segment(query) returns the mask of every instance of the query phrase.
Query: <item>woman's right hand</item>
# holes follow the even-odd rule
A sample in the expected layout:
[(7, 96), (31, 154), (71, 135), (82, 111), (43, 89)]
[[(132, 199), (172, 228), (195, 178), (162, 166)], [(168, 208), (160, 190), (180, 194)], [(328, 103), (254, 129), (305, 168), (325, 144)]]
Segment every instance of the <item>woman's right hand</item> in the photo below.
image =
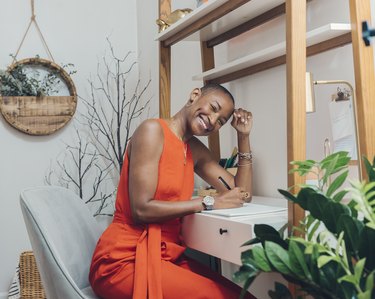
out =
[(226, 191), (214, 197), (215, 198), (214, 209), (220, 209), (235, 208), (242, 207), (245, 202), (245, 199), (249, 197), (249, 192), (245, 192), (242, 188), (236, 187), (231, 190)]

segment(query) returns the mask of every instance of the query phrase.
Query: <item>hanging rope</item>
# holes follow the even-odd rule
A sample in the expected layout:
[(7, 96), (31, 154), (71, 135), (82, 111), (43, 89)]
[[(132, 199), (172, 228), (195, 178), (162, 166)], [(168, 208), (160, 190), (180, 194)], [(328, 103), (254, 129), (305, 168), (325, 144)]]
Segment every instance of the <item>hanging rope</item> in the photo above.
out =
[(42, 33), (36, 20), (36, 16), (34, 12), (34, 0), (31, 0), (31, 18), (25, 33), (19, 46), (13, 59), (13, 63), (15, 63), (17, 57), (27, 35), (32, 23), (34, 23), (39, 35), (42, 42), (50, 59), (54, 62), (54, 60), (49, 48), (44, 38)]

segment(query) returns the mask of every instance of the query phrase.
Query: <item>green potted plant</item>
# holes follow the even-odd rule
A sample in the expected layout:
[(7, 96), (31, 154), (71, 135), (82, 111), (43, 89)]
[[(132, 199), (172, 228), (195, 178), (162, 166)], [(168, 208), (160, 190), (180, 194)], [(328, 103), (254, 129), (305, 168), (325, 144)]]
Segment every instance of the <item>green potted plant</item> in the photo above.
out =
[[(374, 284), (375, 268), (375, 160), (371, 163), (364, 157), (369, 182), (351, 182), (351, 188), (342, 189), (343, 184), (347, 179), (349, 158), (347, 152), (337, 152), (318, 162), (311, 160), (292, 162), (296, 167), (292, 171), (305, 175), (312, 171), (316, 172), (318, 184), (314, 186), (303, 185), (296, 196), (285, 190), (278, 190), (286, 199), (298, 205), (309, 212), (307, 216), (298, 228), (293, 228), (301, 235), (293, 234), (284, 238), (284, 234), (265, 224), (255, 226), (254, 230), (256, 237), (243, 245), (254, 245), (242, 253), (242, 265), (233, 277), (239, 282), (244, 282), (244, 292), (249, 287), (257, 275), (262, 272), (278, 272), (288, 281), (296, 285), (298, 299), (308, 294), (316, 298), (330, 298), (345, 299), (349, 298), (370, 299), (375, 298)], [(276, 283), (276, 289), (268, 292), (271, 298), (293, 298), (288, 288), (280, 283)], [(343, 197), (351, 198), (348, 204), (343, 203)]]

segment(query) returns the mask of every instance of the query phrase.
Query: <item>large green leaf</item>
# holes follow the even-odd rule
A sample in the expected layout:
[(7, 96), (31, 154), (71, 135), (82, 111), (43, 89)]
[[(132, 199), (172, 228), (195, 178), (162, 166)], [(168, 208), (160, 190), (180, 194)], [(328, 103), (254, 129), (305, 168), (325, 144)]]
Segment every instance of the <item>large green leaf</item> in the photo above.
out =
[(351, 213), (350, 209), (346, 206), (336, 202), (330, 201), (325, 207), (321, 219), (324, 223), (329, 231), (330, 231), (335, 234), (339, 233), (338, 232), (337, 225), (337, 218), (338, 220), (341, 215), (351, 215)]
[(351, 295), (344, 295), (347, 293), (352, 295), (352, 289), (347, 290), (349, 285), (342, 285), (337, 282), (337, 278), (345, 275), (345, 271), (340, 264), (333, 262), (326, 264), (320, 268), (320, 274), (319, 285), (323, 288), (329, 290), (337, 295), (338, 298), (351, 298)]
[(365, 263), (365, 258), (364, 258), (360, 260), (355, 264), (354, 272), (355, 274), (355, 280), (358, 282), (360, 282), (362, 275)]
[(319, 282), (319, 269), (317, 265), (317, 261), (320, 255), (319, 256), (319, 251), (317, 246), (315, 246), (319, 244), (313, 244), (312, 250), (311, 254), (308, 255), (308, 260), (307, 264), (309, 265), (309, 271), (311, 275), (313, 281), (318, 282)]
[(346, 166), (347, 166), (351, 158), (348, 156), (348, 152), (342, 151), (334, 153), (328, 156), (320, 162), (320, 167), (325, 170), (328, 175), (331, 175)]
[(270, 225), (262, 224), (258, 224), (254, 225), (254, 232), (257, 238), (259, 238), (264, 246), (265, 241), (271, 241), (278, 244), (284, 248), (284, 249), (288, 249), (288, 245), (286, 242), (282, 237), (281, 239), (280, 233), (271, 226)]
[(346, 171), (342, 173), (337, 177), (335, 179), (329, 186), (327, 190), (326, 194), (328, 197), (332, 197), (331, 196), (338, 188), (342, 186), (342, 185), (345, 181), (348, 175), (349, 171), (350, 170), (346, 170)]
[(321, 163), (321, 168), (325, 170), (323, 178), (323, 183), (325, 184), (327, 183), (329, 178), (334, 174), (342, 170), (347, 169), (350, 158), (347, 152), (343, 152), (335, 154), (328, 156), (329, 160), (325, 161), (326, 162)]
[(332, 261), (339, 263), (340, 263), (341, 260), (340, 259), (338, 256), (320, 255), (317, 261), (318, 268), (320, 268), (327, 264), (328, 263)]
[(371, 299), (371, 291), (366, 291), (366, 292), (359, 294), (358, 295), (358, 299)]
[(257, 237), (261, 239), (262, 239), (263, 236), (267, 235), (271, 235), (280, 236), (279, 232), (273, 227), (269, 225), (265, 224), (255, 224), (254, 227), (254, 232)]
[(300, 176), (306, 175), (306, 174), (310, 172), (313, 167), (318, 163), (313, 160), (306, 160), (304, 161), (294, 161), (290, 162), (291, 165), (298, 166), (296, 167), (291, 169), (289, 172), (290, 173), (298, 172)]
[(373, 271), (368, 275), (366, 279), (366, 283), (365, 286), (366, 290), (372, 290), (370, 291), (375, 292), (374, 287), (374, 280), (375, 270)]
[(333, 196), (332, 200), (333, 199), (336, 202), (341, 202), (341, 201), (348, 192), (348, 190), (342, 190), (338, 192)]
[(248, 277), (244, 284), (244, 285), (241, 291), (240, 298), (240, 299), (244, 298), (244, 297), (247, 293), (247, 291), (250, 286), (256, 277), (257, 276), (250, 276), (252, 277)]
[(306, 262), (304, 258), (303, 249), (302, 251), (300, 247), (301, 245), (300, 244), (292, 240), (290, 240), (289, 245), (289, 249), (288, 249), (290, 260), (291, 269), (294, 273), (300, 277), (304, 277), (310, 279), (311, 279), (311, 276), (308, 269)]
[(261, 242), (262, 241), (258, 238), (254, 238), (252, 239), (251, 239), (242, 244), (241, 246), (244, 246), (253, 245)]
[(266, 241), (265, 244), (265, 249), (266, 255), (268, 259), (274, 268), (281, 273), (286, 274), (292, 274), (289, 258), (288, 252), (278, 244), (272, 242)]
[(242, 252), (241, 255), (241, 260), (242, 264), (246, 265), (247, 264), (254, 264), (254, 261), (252, 252), (252, 248)]
[(315, 189), (309, 188), (304, 188), (302, 189), (301, 189), (297, 196), (297, 200), (296, 201), (304, 210), (308, 210), (308, 204), (312, 197), (316, 196), (318, 194)]
[(296, 203), (296, 197), (288, 191), (287, 190), (279, 189), (278, 188), (278, 192), (284, 196), (284, 198), (288, 200)]
[[(375, 180), (375, 171), (374, 167), (370, 163), (366, 157), (363, 157), (363, 159), (367, 174), (370, 182), (374, 182)], [(373, 164), (375, 164), (375, 156), (374, 159)]]
[(251, 265), (242, 265), (239, 270), (233, 274), (233, 277), (234, 281), (238, 282), (242, 282), (247, 280), (252, 277), (255, 277), (258, 273), (260, 271), (253, 266)]
[(360, 236), (361, 232), (364, 227), (364, 224), (358, 220), (346, 214), (344, 215), (339, 216), (337, 223), (337, 230), (339, 234), (342, 230), (344, 233), (344, 238), (346, 247), (348, 252), (353, 252), (353, 253), (357, 252), (359, 246)]
[(259, 246), (255, 246), (252, 248), (252, 252), (253, 258), (256, 264), (257, 268), (265, 272), (271, 272), (272, 270), (271, 266), (266, 256), (263, 248)]
[(310, 226), (308, 231), (307, 236), (308, 241), (311, 241), (315, 235), (316, 231), (317, 231), (321, 224), (321, 221), (317, 219), (315, 219), (314, 225)]
[(355, 208), (357, 204), (358, 203), (354, 200), (352, 200), (346, 205), (350, 208), (352, 217), (354, 218), (358, 218), (358, 212), (356, 208)]
[(293, 298), (288, 288), (284, 285), (278, 282), (275, 282), (275, 291), (269, 290), (268, 293), (271, 299), (293, 299)]
[(373, 271), (375, 268), (375, 230), (372, 229), (366, 226), (364, 226), (360, 235), (359, 248), (359, 257), (362, 258), (366, 258), (365, 268), (370, 271)]
[(358, 284), (357, 283), (354, 275), (350, 274), (346, 275), (345, 275), (339, 278), (338, 281), (338, 282), (342, 283), (341, 282), (345, 281), (350, 283), (354, 285)]
[(332, 165), (332, 160), (336, 159), (337, 161), (339, 154), (340, 153), (334, 153), (330, 155), (329, 155), (323, 159), (320, 163), (320, 167), (323, 169), (327, 169), (328, 168), (331, 163)]
[(309, 198), (308, 198), (306, 210), (310, 211), (311, 215), (315, 218), (324, 221), (323, 216), (326, 209), (326, 207), (330, 201), (330, 200), (323, 195), (315, 192), (316, 193), (311, 193)]
[(314, 166), (317, 162), (313, 160), (309, 159), (311, 160), (297, 161), (291, 161), (290, 164), (293, 165), (298, 165), (296, 166), (301, 167), (305, 168), (310, 167), (310, 168)]

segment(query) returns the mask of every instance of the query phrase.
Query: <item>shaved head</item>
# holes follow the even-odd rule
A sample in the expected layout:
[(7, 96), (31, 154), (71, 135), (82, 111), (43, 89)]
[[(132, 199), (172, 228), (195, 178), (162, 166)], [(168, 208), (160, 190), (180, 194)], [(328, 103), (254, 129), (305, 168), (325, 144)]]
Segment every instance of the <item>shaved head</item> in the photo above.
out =
[(204, 85), (201, 89), (202, 95), (205, 95), (211, 92), (221, 92), (227, 96), (232, 100), (233, 104), (235, 103), (234, 98), (232, 95), (226, 88), (219, 84), (215, 84), (211, 83)]

